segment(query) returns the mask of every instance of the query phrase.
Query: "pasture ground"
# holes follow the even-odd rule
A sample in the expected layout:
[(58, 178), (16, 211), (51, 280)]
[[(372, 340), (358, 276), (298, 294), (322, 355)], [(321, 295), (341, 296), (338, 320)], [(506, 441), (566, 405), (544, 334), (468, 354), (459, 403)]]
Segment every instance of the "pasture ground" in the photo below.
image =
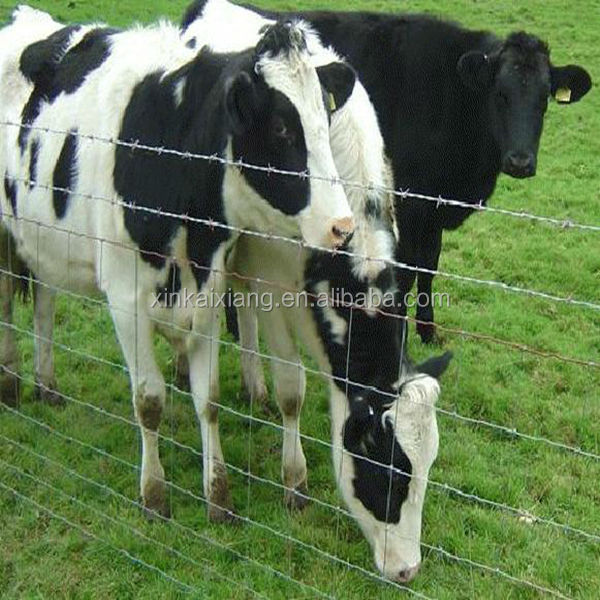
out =
[[(102, 543), (7, 492), (0, 490), (0, 596), (4, 598), (157, 598), (189, 595), (165, 576), (133, 562), (109, 546), (118, 547), (196, 589), (197, 598), (250, 598), (242, 585), (273, 598), (306, 598), (314, 593), (269, 572), (270, 567), (338, 598), (396, 598), (402, 593), (250, 523), (236, 527), (207, 525), (203, 501), (172, 490), (173, 523), (147, 523), (135, 506), (40, 459), (9, 442), (7, 437), (136, 501), (138, 494), (137, 470), (58, 436), (65, 434), (136, 465), (140, 457), (137, 429), (73, 402), (60, 411), (33, 402), (33, 386), (26, 385), (21, 414), (49, 425), (50, 431), (5, 410), (0, 410), (0, 481), (111, 544)], [(443, 381), (440, 407), (476, 419), (499, 423), (526, 433), (600, 453), (600, 372), (447, 333), (443, 344), (455, 352), (455, 362)], [(546, 518), (600, 535), (600, 462), (440, 414), (441, 450), (430, 477), (480, 497), (517, 507)], [(423, 542), (575, 598), (597, 598), (600, 585), (600, 546), (544, 524), (529, 524), (514, 516), (430, 486), (425, 506)], [(553, 227), (525, 220), (485, 214), (473, 216), (461, 230), (445, 236), (441, 266), (443, 270), (596, 302), (600, 301), (600, 234)], [(596, 87), (581, 103), (568, 108), (550, 104), (535, 180), (517, 181), (502, 177), (492, 205), (600, 225), (600, 96)], [(440, 325), (489, 335), (585, 360), (600, 361), (600, 314), (596, 311), (556, 304), (481, 286), (460, 284), (438, 277), (434, 289), (452, 294), (453, 307), (436, 312)], [(576, 62), (587, 67), (596, 83), (600, 81), (600, 2), (596, 0), (532, 0), (518, 4), (509, 0), (445, 1), (348, 0), (344, 3), (298, 0), (301, 7), (425, 11), (449, 16), (470, 26), (488, 28), (500, 34), (525, 28), (549, 41), (556, 64)], [(371, 552), (355, 523), (313, 503), (301, 515), (290, 515), (282, 506), (280, 489), (232, 473), (230, 481), (236, 506), (245, 517), (372, 571)], [(434, 550), (425, 550), (423, 569), (411, 589), (433, 598), (533, 598), (540, 594), (497, 573), (458, 562)], [(127, 377), (121, 370), (57, 348), (57, 374), (61, 392), (126, 418), (132, 417)], [(179, 20), (187, 0), (39, 0), (30, 2), (64, 21), (101, 20), (116, 25), (151, 21), (162, 15)], [(227, 462), (265, 478), (279, 481), (280, 432), (222, 412), (221, 428)], [(57, 342), (116, 363), (123, 363), (108, 313), (95, 305), (61, 298), (57, 318)], [(200, 462), (195, 454), (164, 442), (161, 450), (168, 479), (201, 495)], [(190, 401), (171, 393), (162, 432), (200, 451), (200, 438)], [(310, 493), (327, 502), (338, 503), (328, 449), (306, 441)], [(329, 436), (325, 384), (311, 376), (303, 416), (303, 433), (327, 440)], [(222, 403), (247, 413), (249, 409), (239, 397), (238, 354), (228, 349), (222, 354)], [(22, 334), (23, 376), (32, 378), (32, 339)], [(157, 342), (165, 374), (171, 379), (175, 368), (164, 343)], [(32, 331), (31, 305), (18, 308), (17, 326)], [(409, 348), (416, 358), (431, 354), (413, 334)], [(293, 8), (294, 1), (257, 0), (266, 7)], [(237, 558), (231, 551), (250, 556), (259, 566)], [(277, 417), (253, 409), (256, 416), (277, 421)], [(6, 0), (0, 9), (0, 18), (9, 17)], [(156, 542), (173, 547), (179, 554), (167, 551)], [(132, 533), (134, 527), (154, 542)], [(46, 480), (50, 488), (30, 478)]]

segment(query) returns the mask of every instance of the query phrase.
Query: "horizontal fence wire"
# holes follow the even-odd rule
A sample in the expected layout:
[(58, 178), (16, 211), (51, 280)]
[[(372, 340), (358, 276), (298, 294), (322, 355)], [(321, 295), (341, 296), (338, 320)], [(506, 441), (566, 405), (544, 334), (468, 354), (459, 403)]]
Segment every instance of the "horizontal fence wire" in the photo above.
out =
[(255, 231), (223, 223), (209, 219), (205, 219), (142, 206), (121, 200), (116, 196), (111, 198), (94, 194), (78, 192), (69, 188), (40, 183), (29, 178), (13, 177), (13, 181), (17, 181), (36, 188), (67, 194), (91, 200), (99, 200), (121, 208), (171, 219), (178, 219), (185, 223), (196, 223), (213, 229), (222, 229), (228, 232), (260, 239), (294, 244), (300, 248), (358, 259), (367, 262), (375, 262), (406, 271), (437, 276), (455, 281), (494, 288), (520, 295), (524, 295), (557, 303), (586, 308), (600, 312), (600, 303), (555, 295), (540, 291), (511, 285), (501, 281), (484, 279), (438, 270), (415, 266), (389, 258), (378, 257), (376, 258), (342, 249), (333, 249), (308, 243), (303, 240), (267, 233)]
[(538, 215), (523, 211), (518, 211), (484, 205), (484, 199), (473, 199), (472, 203), (442, 197), (416, 193), (409, 190), (398, 190), (384, 185), (372, 183), (366, 184), (362, 182), (349, 180), (338, 177), (330, 177), (313, 175), (306, 171), (302, 172), (280, 169), (270, 166), (253, 165), (242, 160), (231, 160), (217, 154), (210, 154), (194, 153), (161, 146), (154, 146), (143, 144), (138, 141), (131, 141), (94, 134), (69, 131), (26, 123), (5, 120), (0, 122), (0, 126), (9, 127), (58, 135), (67, 135), (72, 134), (80, 138), (135, 150), (141, 150), (161, 155), (175, 156), (185, 160), (201, 160), (239, 168), (306, 179), (314, 179), (332, 184), (365, 191), (377, 191), (401, 198), (412, 198), (435, 204), (437, 207), (445, 205), (483, 213), (499, 214), (504, 216), (535, 221), (552, 225), (565, 229), (577, 229), (585, 231), (600, 232), (600, 225), (592, 224), (581, 224), (567, 218), (561, 218)]
[[(369, 262), (376, 262), (407, 271), (434, 275), (461, 282), (497, 288), (509, 292), (525, 295), (559, 303), (588, 308), (594, 310), (600, 310), (600, 303), (559, 296), (536, 290), (511, 285), (500, 281), (477, 278), (438, 270), (419, 267), (388, 258), (373, 257), (340, 249), (333, 249), (310, 244), (302, 240), (268, 233), (254, 231), (213, 220), (194, 217), (187, 214), (175, 213), (156, 208), (145, 207), (120, 199), (117, 194), (111, 197), (80, 192), (64, 187), (40, 183), (29, 178), (12, 177), (13, 181), (18, 181), (32, 187), (69, 194), (78, 197), (105, 202), (129, 210), (177, 220), (187, 223), (196, 223), (215, 229), (220, 229), (233, 233), (246, 235), (257, 238), (294, 244), (302, 248), (346, 256)], [(138, 142), (130, 142), (78, 132), (72, 132), (75, 137), (126, 147), (135, 150), (154, 152), (160, 155), (174, 155), (186, 160), (197, 159), (220, 163), (239, 168), (252, 169), (277, 174), (300, 177), (304, 179), (322, 179), (305, 172), (288, 171), (248, 164), (241, 161), (235, 161), (215, 155), (192, 154), (171, 149), (145, 145)], [(71, 132), (26, 124), (4, 121), (0, 125), (31, 129), (58, 135), (70, 135)], [(353, 182), (347, 182), (338, 178), (324, 178), (333, 184), (353, 186)], [(363, 186), (366, 191), (375, 186)]]
[[(89, 504), (80, 500), (75, 496), (69, 494), (45, 480), (30, 474), (16, 466), (7, 462), (0, 458), (0, 464), (37, 484), (41, 485), (66, 499), (71, 502), (86, 509), (118, 526), (125, 528), (129, 532), (143, 540), (161, 549), (166, 551), (196, 567), (207, 569), (211, 575), (242, 588), (256, 597), (265, 598), (267, 597), (260, 594), (240, 581), (234, 580), (216, 571), (206, 559), (200, 561), (189, 556), (179, 551), (172, 547), (146, 535), (141, 530), (113, 517)], [(188, 587), (195, 592), (200, 592), (199, 589), (193, 586)]]
[[(489, 335), (436, 324), (436, 328), (443, 332), (493, 344), (499, 345), (546, 359), (553, 359), (576, 365), (600, 369), (600, 362), (567, 356), (554, 352), (532, 347), (524, 343), (505, 340)], [(198, 269), (216, 273), (243, 283), (253, 283), (264, 284), (286, 292), (302, 294), (316, 301), (319, 297), (302, 290), (292, 289), (278, 282), (258, 277), (247, 276), (234, 271), (226, 271), (197, 264), (191, 260), (187, 260), (190, 265)], [(121, 243), (90, 235), (76, 232), (54, 225), (45, 224), (28, 218), (5, 215), (8, 219), (29, 223), (45, 229), (49, 229), (75, 237), (85, 238), (103, 244), (116, 246), (123, 249), (138, 253), (139, 249)], [(413, 323), (427, 325), (427, 322), (405, 315), (394, 313), (378, 308), (366, 308), (359, 304), (345, 301), (333, 303), (337, 306), (363, 311), (369, 310), (386, 317)], [(76, 299), (111, 308), (108, 302), (89, 296), (77, 293), (62, 287), (52, 286), (39, 280), (38, 284)], [(19, 275), (0, 268), (0, 273), (27, 282), (30, 276)], [(175, 256), (152, 252), (145, 252), (156, 258), (167, 260), (175, 260)], [(171, 322), (166, 322), (170, 327), (179, 331), (184, 331)], [(120, 307), (111, 307), (126, 314), (126, 311)], [(128, 316), (134, 316), (129, 311)]]
[[(411, 399), (410, 402), (432, 408), (438, 413), (454, 420), (472, 425), (491, 429), (511, 437), (544, 444), (556, 449), (594, 460), (600, 460), (600, 454), (588, 451), (580, 447), (572, 446), (543, 437), (523, 432), (512, 427), (463, 415), (458, 412), (445, 409), (437, 405), (433, 407)], [(237, 343), (228, 341), (220, 338), (203, 334), (196, 335), (226, 348), (230, 348), (240, 353), (248, 355), (301, 369), (312, 375), (319, 376), (338, 383), (343, 383), (397, 398), (383, 390), (341, 378), (336, 378), (332, 375), (320, 370), (311, 368), (299, 362), (288, 361), (275, 356), (246, 348)], [(47, 338), (35, 334), (34, 332), (0, 320), (0, 327), (31, 337), (36, 341), (40, 341), (51, 344), (64, 351), (129, 374), (128, 366), (113, 362)], [(232, 408), (222, 403), (213, 402), (213, 404), (228, 413), (246, 417), (245, 413), (239, 413)], [(268, 421), (253, 417), (255, 421), (261, 424), (278, 427), (283, 427)], [(299, 433), (300, 437), (309, 441), (322, 442), (303, 433)], [(176, 388), (172, 383), (166, 387), (175, 387), (175, 391), (191, 397), (190, 393)], [(107, 306), (104, 302), (100, 301), (102, 305)], [(170, 324), (166, 322), (161, 324)]]
[[(208, 506), (214, 507), (226, 512), (233, 520), (250, 525), (275, 536), (281, 540), (286, 541), (313, 552), (332, 562), (366, 576), (374, 581), (405, 591), (418, 598), (430, 600), (430, 598), (402, 584), (386, 579), (380, 575), (332, 554), (322, 549), (280, 531), (272, 527), (239, 514), (232, 511), (228, 511), (216, 505), (206, 498), (202, 497), (188, 489), (180, 486), (169, 480), (163, 482), (170, 488)], [(136, 471), (142, 471), (139, 466), (71, 436), (64, 434), (47, 424), (8, 406), (2, 406), (9, 412), (26, 420), (69, 442), (74, 443), (99, 454), (106, 458), (114, 460)]]
[[(422, 543), (423, 548), (436, 553), (447, 559), (467, 567), (479, 569), (487, 573), (493, 574), (507, 580), (512, 584), (523, 586), (559, 598), (569, 598), (558, 591), (521, 578), (516, 577), (497, 567), (493, 567), (479, 562), (456, 555), (438, 546)], [(295, 538), (289, 536), (260, 523), (231, 512), (232, 517), (266, 530), (278, 537), (282, 537), (307, 549), (315, 551), (321, 555), (352, 570), (357, 570), (373, 579), (409, 592), (417, 598), (428, 598), (422, 594), (395, 582), (391, 582), (374, 573)], [(67, 441), (93, 451), (105, 457), (116, 461), (136, 471), (140, 471), (140, 467), (92, 445), (62, 433), (46, 423), (38, 420), (10, 407), (6, 407), (11, 413), (46, 430), (56, 436)], [(190, 490), (181, 487), (170, 481), (164, 482), (173, 489), (205, 504), (210, 505), (210, 501), (199, 496)], [(1, 434), (1, 437), (31, 453), (37, 454), (25, 446)], [(106, 486), (112, 492), (119, 493)], [(43, 454), (38, 457), (45, 459)], [(307, 499), (314, 499), (307, 495)]]
[[(192, 536), (197, 539), (233, 556), (288, 582), (299, 586), (322, 597), (331, 598), (331, 597), (314, 587), (295, 579), (283, 572), (248, 556), (231, 547), (180, 523), (176, 520), (167, 517), (156, 511), (150, 511), (153, 516)], [(103, 491), (141, 510), (148, 511), (141, 503), (130, 498), (108, 486), (84, 475), (59, 462), (39, 453), (25, 445), (0, 433), (0, 438), (27, 453), (54, 466), (59, 468), (70, 475)]]
[[(220, 579), (243, 589), (256, 597), (266, 598), (268, 597), (239, 581), (222, 574), (213, 567), (208, 559), (198, 560), (148, 536), (138, 529), (113, 517), (91, 505), (86, 503), (43, 480), (33, 476), (12, 464), (7, 462), (0, 458), (0, 462), (6, 467), (34, 481), (43, 485), (69, 500), (126, 529), (142, 539), (167, 551), (197, 567), (205, 568), (213, 575)], [(216, 542), (207, 536), (200, 535), (190, 528), (182, 525), (173, 519), (166, 518), (155, 511), (151, 511), (153, 516), (165, 521), (203, 541), (224, 550), (229, 551), (236, 557), (259, 566), (271, 574), (282, 577), (286, 580), (322, 597), (332, 598), (317, 589), (286, 574), (252, 559), (236, 551)], [(31, 451), (26, 447), (2, 435), (1, 437), (55, 466), (89, 484), (93, 485), (138, 508), (146, 510), (142, 504), (130, 499), (107, 486), (86, 477), (58, 462)]]
[(137, 565), (154, 572), (187, 592), (193, 593), (199, 591), (195, 588), (170, 575), (156, 566), (149, 563), (136, 556), (128, 551), (93, 533), (88, 529), (60, 514), (30, 497), (21, 493), (14, 488), (0, 481), (0, 486), (4, 491), (44, 512), (53, 518), (80, 532), (84, 535), (101, 543), (129, 560)]
[[(24, 451), (40, 460), (59, 468), (70, 475), (118, 498), (140, 509), (146, 509), (142, 504), (131, 499), (110, 487), (87, 477), (59, 462), (37, 452), (13, 439), (0, 434), (0, 438)], [(498, 568), (489, 566), (482, 563), (454, 555), (442, 548), (425, 543), (421, 543), (422, 547), (441, 555), (446, 559), (465, 564), (472, 567), (498, 575), (517, 584), (523, 585), (560, 598), (568, 598), (559, 592), (515, 577)], [(194, 530), (164, 516), (157, 512), (152, 513), (162, 520), (170, 523), (177, 528), (188, 533), (202, 541), (208, 541), (215, 544), (213, 540), (198, 533)], [(267, 566), (238, 553), (234, 550), (219, 544), (225, 549), (234, 553), (240, 558), (257, 563), (261, 568)], [(291, 580), (291, 582), (305, 586), (306, 584), (290, 578), (285, 574), (277, 570), (273, 570), (276, 575)], [(309, 588), (314, 592), (323, 597), (330, 597), (315, 588)], [(350, 513), (341, 509), (345, 515), (351, 517)], [(307, 499), (315, 500), (317, 499), (305, 495)], [(329, 504), (331, 508), (336, 508)]]
[[(450, 485), (433, 480), (427, 477), (420, 477), (404, 471), (394, 466), (348, 452), (348, 456), (358, 458), (366, 463), (385, 468), (392, 472), (419, 480), (435, 488), (464, 499), (515, 515), (520, 518), (525, 518), (537, 523), (557, 529), (565, 533), (572, 534), (594, 543), (600, 542), (600, 535), (535, 515), (528, 511), (472, 494)], [(93, 411), (101, 415), (121, 422), (135, 428), (140, 427), (138, 423), (124, 416), (118, 415), (98, 406), (53, 390), (52, 392), (65, 401)], [(171, 437), (158, 433), (159, 439), (191, 453), (200, 458), (203, 456), (202, 452)], [(230, 409), (229, 413), (244, 419), (267, 425), (283, 432), (284, 426)], [(7, 373), (25, 383), (32, 385), (45, 391), (52, 391), (42, 384), (31, 379), (26, 378), (5, 367), (0, 364), (0, 371)], [(332, 450), (340, 448), (336, 445), (326, 441), (299, 433), (303, 438)], [(226, 463), (224, 464), (246, 477), (253, 478), (253, 474)], [(341, 508), (329, 504), (329, 507), (339, 512)], [(295, 491), (290, 488), (276, 484), (286, 490)], [(307, 499), (314, 499), (306, 494), (300, 494)], [(14, 408), (6, 407), (12, 412)], [(211, 403), (220, 408), (219, 404)]]

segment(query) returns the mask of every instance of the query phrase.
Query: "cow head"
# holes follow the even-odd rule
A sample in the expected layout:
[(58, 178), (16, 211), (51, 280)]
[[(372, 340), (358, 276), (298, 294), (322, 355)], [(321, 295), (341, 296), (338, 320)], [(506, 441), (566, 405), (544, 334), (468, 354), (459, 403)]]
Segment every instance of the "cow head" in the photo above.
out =
[[(437, 379), (447, 368), (452, 355), (448, 354), (414, 368), (405, 355), (402, 322), (397, 311), (399, 300), (392, 269), (385, 267), (375, 276), (359, 279), (352, 264), (354, 258), (323, 256), (310, 262), (307, 271), (308, 291), (319, 298), (312, 310), (319, 329), (319, 335), (334, 376), (331, 389), (333, 456), (337, 482), (344, 501), (363, 531), (373, 550), (376, 565), (383, 575), (398, 582), (407, 582), (416, 575), (421, 561), (420, 545), (421, 519), (429, 470), (437, 455), (438, 437), (435, 406), (440, 390)], [(321, 301), (325, 292), (332, 302)], [(351, 247), (362, 232), (359, 228)]]
[(537, 165), (537, 155), (548, 99), (552, 96), (560, 103), (568, 104), (579, 101), (591, 88), (591, 78), (583, 68), (573, 65), (558, 67), (551, 65), (548, 46), (533, 35), (520, 32), (511, 34), (498, 49), (488, 54), (478, 51), (472, 51), (463, 55), (458, 62), (458, 72), (464, 84), (471, 89), (486, 95), (489, 111), (488, 117), (492, 132), (500, 151), (501, 168), (506, 174), (519, 178), (535, 176)]
[(300, 178), (296, 176), (251, 169), (242, 169), (243, 178), (253, 191), (271, 206), (271, 221), (279, 215), (290, 216), (299, 227), (303, 238), (309, 243), (332, 248), (343, 244), (354, 229), (353, 217), (342, 186), (330, 180), (338, 178), (329, 143), (329, 111), (343, 105), (351, 93), (355, 82), (355, 74), (349, 66), (338, 62), (316, 68), (311, 64), (303, 28), (299, 23), (281, 22), (267, 27), (255, 50), (251, 69), (242, 70), (228, 80), (225, 105), (231, 128), (233, 158), (249, 164), (286, 171), (305, 173), (311, 177)]
[[(422, 514), (429, 471), (437, 455), (438, 447), (438, 434), (435, 406), (440, 390), (438, 382), (426, 368), (417, 367), (403, 372), (396, 382), (386, 389), (378, 386), (377, 390), (360, 393), (349, 399), (349, 409), (340, 439), (342, 449), (335, 462), (336, 472), (343, 497), (372, 547), (376, 565), (382, 574), (392, 580), (405, 583), (413, 579), (419, 570), (421, 559), (420, 545)], [(435, 374), (439, 376), (446, 368), (451, 356), (447, 354), (436, 360)]]

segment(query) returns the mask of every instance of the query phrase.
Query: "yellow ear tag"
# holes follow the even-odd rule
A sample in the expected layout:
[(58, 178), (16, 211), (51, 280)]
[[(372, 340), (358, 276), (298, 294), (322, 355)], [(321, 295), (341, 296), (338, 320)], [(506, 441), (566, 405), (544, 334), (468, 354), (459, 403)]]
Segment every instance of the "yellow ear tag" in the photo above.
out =
[(564, 87), (566, 88), (560, 88), (556, 91), (555, 96), (556, 100), (560, 103), (570, 103), (571, 99), (571, 89)]
[(333, 93), (329, 93), (329, 105), (330, 109), (332, 112), (336, 110), (337, 108), (336, 102)]

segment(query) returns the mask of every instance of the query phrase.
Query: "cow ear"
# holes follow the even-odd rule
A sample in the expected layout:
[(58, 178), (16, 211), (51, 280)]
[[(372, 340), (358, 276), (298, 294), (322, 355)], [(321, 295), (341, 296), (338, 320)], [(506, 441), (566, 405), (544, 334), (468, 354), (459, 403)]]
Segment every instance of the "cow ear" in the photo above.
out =
[(59, 59), (57, 58), (54, 46), (46, 40), (42, 40), (28, 46), (23, 52), (20, 59), (20, 68), (23, 74), (33, 83), (37, 86), (49, 86), (56, 73), (57, 66)]
[(475, 91), (484, 91), (492, 84), (492, 69), (489, 56), (479, 51), (470, 51), (461, 56), (457, 65), (457, 70), (461, 79), (465, 86)]
[(590, 76), (586, 70), (579, 66), (575, 65), (569, 65), (562, 67), (551, 67), (551, 95), (560, 103), (567, 104), (579, 101), (592, 88), (592, 81)]
[(243, 71), (232, 78), (226, 83), (225, 100), (226, 110), (229, 120), (232, 132), (238, 136), (249, 130), (252, 125), (256, 111), (257, 100), (254, 84), (249, 74)]
[(316, 69), (322, 86), (326, 92), (329, 108), (333, 112), (344, 106), (353, 91), (356, 80), (356, 75), (352, 67), (342, 62), (334, 62)]
[(426, 374), (436, 379), (439, 379), (447, 369), (453, 356), (452, 352), (447, 352), (440, 356), (429, 359), (416, 367), (416, 372)]
[(343, 444), (346, 449), (354, 454), (364, 454), (364, 441), (371, 431), (374, 423), (374, 410), (364, 401), (360, 401), (353, 404), (350, 414), (345, 424), (343, 434)]

